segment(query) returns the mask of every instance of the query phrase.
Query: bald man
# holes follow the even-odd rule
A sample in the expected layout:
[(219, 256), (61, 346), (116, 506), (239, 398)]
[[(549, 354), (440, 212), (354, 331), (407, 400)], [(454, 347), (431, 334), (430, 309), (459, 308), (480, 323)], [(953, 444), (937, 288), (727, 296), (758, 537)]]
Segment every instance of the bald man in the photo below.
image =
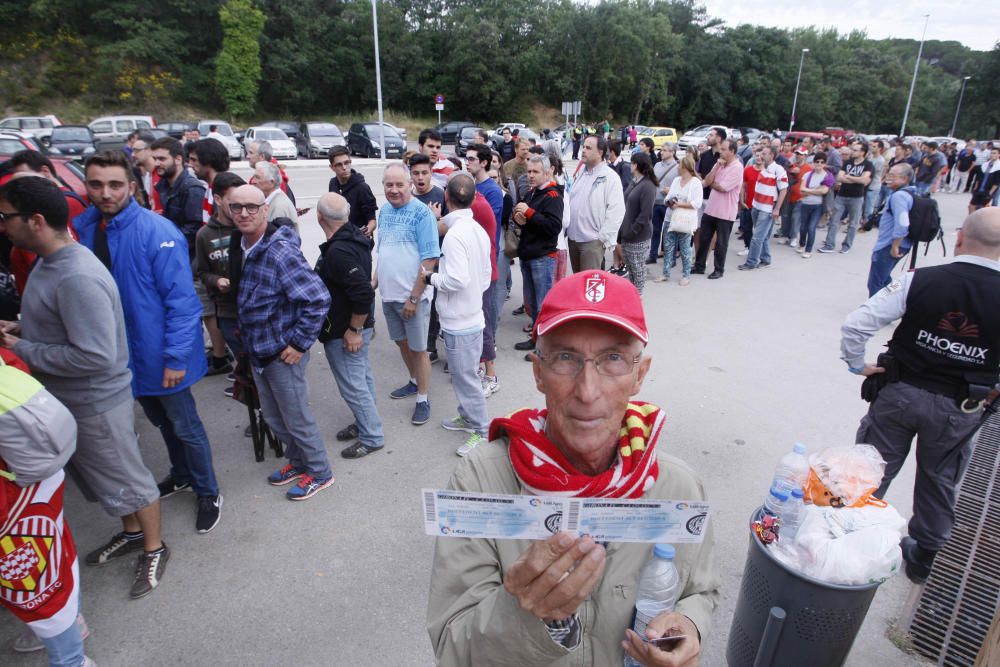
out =
[(330, 293), (331, 305), (318, 339), (325, 347), (326, 357), (341, 395), (353, 414), (355, 420), (336, 434), (339, 441), (355, 441), (340, 453), (344, 458), (356, 459), (380, 450), (384, 444), (383, 426), (376, 405), (374, 380), (368, 350), (374, 331), (374, 289), (371, 282), (372, 269), (370, 241), (365, 228), (350, 224), (351, 208), (347, 200), (338, 193), (326, 193), (317, 203), (317, 219), (327, 241), (320, 245), (320, 256), (315, 269)]
[[(875, 496), (882, 498), (907, 457), (913, 438), (917, 436), (917, 472), (909, 534), (901, 543), (907, 575), (914, 583), (922, 583), (929, 574), (935, 556), (948, 540), (954, 520), (955, 489), (968, 461), (971, 439), (981, 422), (983, 403), (995, 397), (1000, 367), (1000, 209), (990, 208), (970, 214), (959, 229), (952, 262), (907, 273), (871, 297), (865, 304), (849, 315), (842, 328), (841, 353), (851, 372), (867, 377), (861, 394), (872, 403), (858, 430), (856, 442), (874, 445), (886, 461), (886, 471)], [(882, 327), (901, 317), (885, 353), (873, 364), (865, 362), (865, 343)]]
[(295, 483), (285, 495), (289, 500), (303, 501), (333, 484), (334, 478), (323, 440), (309, 406), (305, 372), (310, 350), (322, 327), (330, 305), (330, 294), (301, 253), (299, 237), (290, 226), (268, 227), (268, 209), (264, 195), (255, 185), (242, 185), (232, 190), (228, 200), (229, 211), (234, 224), (242, 235), (243, 269), (237, 294), (238, 321), (244, 349), (249, 355), (263, 416), (269, 427), (284, 444), (288, 464), (268, 476), (268, 482), (275, 487)]
[(382, 299), (383, 311), (390, 336), (398, 346), (409, 375), (409, 381), (389, 394), (392, 399), (416, 398), (411, 422), (415, 425), (426, 424), (430, 417), (428, 394), (431, 369), (427, 346), (431, 299), (435, 288), (425, 284), (420, 268), (433, 272), (440, 254), (436, 218), (427, 206), (413, 196), (409, 172), (401, 162), (393, 162), (385, 168), (383, 179), (384, 192), (388, 205), (379, 210), (377, 249), (377, 281)]

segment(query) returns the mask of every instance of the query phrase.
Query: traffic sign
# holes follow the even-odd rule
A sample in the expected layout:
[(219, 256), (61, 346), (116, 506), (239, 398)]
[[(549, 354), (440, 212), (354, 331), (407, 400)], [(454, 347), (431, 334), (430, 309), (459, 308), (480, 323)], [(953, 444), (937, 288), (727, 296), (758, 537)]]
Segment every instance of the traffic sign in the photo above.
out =
[(436, 111), (443, 111), (444, 109), (444, 105), (445, 104), (439, 103), (435, 105)]
[(444, 95), (438, 94), (435, 97), (435, 104), (438, 105), (443, 105), (445, 101)]

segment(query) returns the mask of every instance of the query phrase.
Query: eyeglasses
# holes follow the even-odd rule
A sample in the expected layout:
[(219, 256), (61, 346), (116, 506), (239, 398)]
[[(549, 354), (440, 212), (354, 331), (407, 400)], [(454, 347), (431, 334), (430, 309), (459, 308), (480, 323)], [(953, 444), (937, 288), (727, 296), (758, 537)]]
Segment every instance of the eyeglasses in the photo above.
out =
[(636, 364), (641, 360), (641, 354), (630, 360), (623, 354), (618, 352), (608, 352), (591, 359), (583, 357), (568, 351), (559, 351), (550, 356), (536, 352), (536, 354), (548, 367), (554, 374), (569, 376), (576, 376), (581, 372), (587, 362), (592, 362), (597, 372), (602, 376), (619, 377), (628, 375)]
[(6, 223), (6, 221), (15, 217), (20, 217), (25, 218), (32, 214), (27, 213), (17, 212), (0, 212), (0, 223)]
[(243, 210), (246, 210), (247, 214), (252, 216), (258, 213), (262, 206), (261, 204), (249, 204), (229, 203), (229, 212), (234, 216), (240, 215)]

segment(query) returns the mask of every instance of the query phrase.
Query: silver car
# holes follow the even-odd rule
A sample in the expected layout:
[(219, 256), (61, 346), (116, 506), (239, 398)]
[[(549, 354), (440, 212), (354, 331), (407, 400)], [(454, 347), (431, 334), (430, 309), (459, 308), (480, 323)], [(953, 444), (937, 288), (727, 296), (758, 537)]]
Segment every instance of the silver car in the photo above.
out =
[(232, 129), (228, 122), (221, 120), (203, 120), (198, 122), (198, 129), (201, 137), (204, 138), (208, 136), (211, 127), (215, 126), (217, 134), (221, 135), (221, 140), (229, 152), (230, 160), (242, 160), (244, 153), (243, 148), (236, 138)]

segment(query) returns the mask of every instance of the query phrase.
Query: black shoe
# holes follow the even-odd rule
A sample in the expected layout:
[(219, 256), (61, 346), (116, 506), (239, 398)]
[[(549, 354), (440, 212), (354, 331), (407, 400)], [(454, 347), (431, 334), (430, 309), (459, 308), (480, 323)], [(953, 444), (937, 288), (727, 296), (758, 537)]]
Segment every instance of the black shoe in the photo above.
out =
[(526, 340), (515, 344), (513, 349), (520, 351), (530, 351), (535, 349), (535, 342), (531, 339)]
[(645, 262), (646, 265), (655, 265), (657, 262), (657, 260), (652, 258), (648, 258)]
[(199, 533), (206, 533), (212, 530), (219, 522), (221, 515), (221, 509), (223, 502), (223, 498), (221, 494), (213, 497), (209, 496), (203, 496), (198, 498), (198, 507), (196, 523), (196, 528)]
[(356, 459), (364, 457), (371, 453), (379, 451), (383, 448), (381, 447), (371, 447), (363, 444), (359, 441), (353, 445), (342, 450), (341, 453), (341, 457), (348, 459)]
[(516, 308), (512, 311), (512, 315), (516, 316), (525, 314), (525, 309), (523, 305), (521, 306)]
[(191, 490), (191, 484), (188, 482), (180, 483), (176, 482), (172, 476), (169, 476), (158, 484), (158, 487), (161, 499), (169, 497), (179, 492)]
[(693, 274), (703, 274), (705, 273), (705, 269), (703, 268), (695, 268), (690, 272)]
[(433, 365), (439, 361), (439, 355), (436, 349), (428, 352), (430, 363)]
[(125, 536), (124, 532), (120, 532), (112, 537), (106, 544), (98, 548), (86, 555), (85, 560), (86, 564), (91, 565), (101, 565), (106, 563), (113, 559), (118, 558), (132, 553), (144, 551), (144, 541), (142, 538), (136, 539), (129, 539)]
[(152, 552), (143, 552), (138, 558), (135, 578), (130, 593), (130, 599), (139, 599), (148, 595), (157, 587), (165, 571), (166, 564), (170, 555), (170, 550), (164, 543), (159, 550)]
[(723, 277), (723, 272), (718, 270), (714, 270), (709, 276), (708, 274), (708, 279), (718, 279)]
[(337, 441), (348, 441), (357, 439), (359, 436), (359, 432), (356, 424), (352, 422), (352, 424), (337, 432), (336, 437)]
[(744, 264), (739, 265), (737, 268), (742, 271), (749, 270), (753, 270), (757, 268), (756, 264), (752, 266), (744, 263)]
[(931, 571), (932, 563), (937, 553), (922, 549), (912, 537), (906, 536), (901, 540), (900, 545), (904, 562), (906, 576), (915, 584), (921, 585), (925, 583)]
[(209, 367), (206, 373), (207, 376), (211, 376), (231, 373), (234, 369), (232, 365), (228, 361), (227, 357), (210, 357), (208, 365)]

